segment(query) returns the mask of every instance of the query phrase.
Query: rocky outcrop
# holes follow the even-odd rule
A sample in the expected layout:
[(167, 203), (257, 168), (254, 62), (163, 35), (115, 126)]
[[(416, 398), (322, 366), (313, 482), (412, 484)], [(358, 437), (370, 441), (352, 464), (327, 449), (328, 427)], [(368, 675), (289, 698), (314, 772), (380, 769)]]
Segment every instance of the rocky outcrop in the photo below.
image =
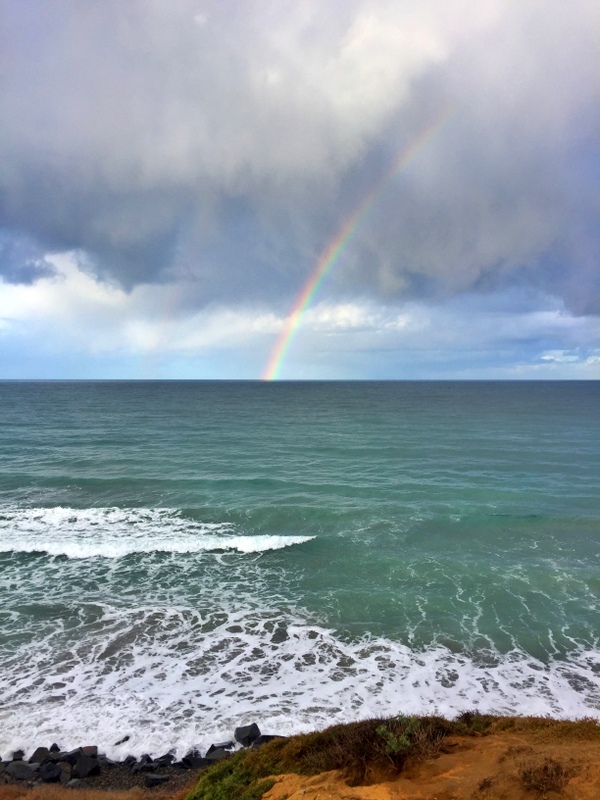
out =
[[(111, 760), (94, 745), (88, 745), (65, 751), (56, 743), (46, 746), (36, 746), (27, 761), (23, 750), (14, 751), (10, 760), (0, 762), (0, 783), (26, 782), (30, 785), (42, 783), (58, 783), (73, 788), (94, 786), (100, 776), (115, 775), (115, 785), (140, 786), (151, 788), (162, 785), (181, 773), (203, 770), (217, 762), (230, 757), (238, 749), (251, 747), (256, 748), (278, 736), (261, 734), (259, 726), (255, 723), (235, 728), (234, 738), (211, 744), (206, 753), (194, 748), (177, 761), (174, 751), (154, 758), (149, 754), (144, 754), (138, 758), (130, 754), (120, 761)], [(124, 744), (131, 738), (127, 734), (116, 742), (115, 746)]]

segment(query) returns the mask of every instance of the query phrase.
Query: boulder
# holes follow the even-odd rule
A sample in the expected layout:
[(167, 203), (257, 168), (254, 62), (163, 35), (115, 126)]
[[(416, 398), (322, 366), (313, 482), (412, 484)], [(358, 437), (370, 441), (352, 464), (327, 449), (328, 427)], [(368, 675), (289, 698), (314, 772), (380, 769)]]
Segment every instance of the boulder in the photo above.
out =
[(206, 758), (212, 752), (217, 749), (232, 750), (235, 746), (235, 742), (230, 740), (225, 742), (215, 744), (211, 744), (206, 754)]
[(123, 761), (122, 764), (127, 767), (131, 767), (135, 764), (137, 763), (137, 759), (132, 755), (128, 755)]
[(24, 758), (24, 751), (22, 750), (18, 750), (13, 752), (11, 759), (13, 761), (22, 761)]
[(187, 758), (202, 757), (202, 753), (196, 748), (194, 748), (185, 754), (184, 758)]
[(199, 755), (194, 756), (188, 755), (181, 759), (182, 760), (173, 765), (176, 766), (181, 766), (185, 769), (196, 769), (208, 766), (215, 762), (213, 760), (202, 757)]
[(91, 745), (93, 746), (85, 746), (81, 748), (82, 754), (88, 757), (97, 758), (98, 754), (98, 750), (97, 746)]
[(117, 741), (114, 745), (114, 746), (118, 746), (130, 740), (130, 735), (125, 735), (124, 737)]
[(42, 781), (48, 783), (59, 782), (63, 773), (63, 771), (60, 766), (56, 763), (50, 761), (43, 764), (40, 768), (38, 774)]
[(61, 773), (60, 780), (61, 784), (66, 784), (72, 777), (72, 773), (73, 769), (71, 765), (64, 761), (60, 761), (56, 764), (61, 768)]
[(245, 747), (249, 747), (261, 734), (259, 727), (255, 722), (249, 725), (237, 727), (234, 732), (234, 736), (235, 740)]
[(34, 763), (34, 762), (42, 764), (47, 761), (50, 757), (50, 752), (48, 748), (44, 747), (38, 747), (34, 752), (30, 758), (28, 763)]
[(81, 754), (77, 760), (73, 768), (72, 774), (75, 779), (82, 779), (91, 776), (100, 774), (100, 766), (97, 758), (90, 757), (83, 754)]
[(61, 749), (57, 743), (54, 743), (50, 746), (49, 751), (51, 753), (57, 753), (61, 751)]
[(5, 770), (5, 774), (8, 774), (12, 778), (16, 780), (31, 780), (35, 775), (37, 770), (33, 766), (21, 760), (17, 760), (9, 763)]
[(170, 779), (168, 775), (155, 774), (146, 774), (144, 783), (147, 788), (151, 788), (166, 782)]
[(141, 762), (141, 761), (134, 764), (131, 768), (131, 774), (134, 775), (143, 772), (150, 772), (155, 771), (159, 767), (152, 761)]
[(172, 765), (175, 760), (175, 756), (171, 751), (155, 759), (154, 763), (158, 765), (163, 767)]
[(77, 763), (78, 759), (83, 755), (81, 748), (77, 748), (71, 751), (58, 753), (54, 755), (54, 758), (57, 762), (58, 760), (65, 761), (73, 766)]

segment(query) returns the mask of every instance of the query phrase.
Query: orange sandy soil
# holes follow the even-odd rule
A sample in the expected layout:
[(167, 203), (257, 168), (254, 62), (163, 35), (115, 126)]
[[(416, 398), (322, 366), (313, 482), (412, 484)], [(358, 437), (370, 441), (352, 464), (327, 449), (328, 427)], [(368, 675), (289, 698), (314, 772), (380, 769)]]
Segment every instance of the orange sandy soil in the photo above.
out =
[(263, 800), (369, 800), (531, 800), (538, 798), (569, 800), (600, 800), (600, 740), (570, 739), (562, 741), (543, 733), (497, 732), (478, 737), (450, 737), (445, 741), (441, 755), (406, 769), (402, 776), (365, 786), (348, 786), (339, 771), (327, 772), (316, 776), (284, 775), (276, 778), (277, 784), (263, 796)]

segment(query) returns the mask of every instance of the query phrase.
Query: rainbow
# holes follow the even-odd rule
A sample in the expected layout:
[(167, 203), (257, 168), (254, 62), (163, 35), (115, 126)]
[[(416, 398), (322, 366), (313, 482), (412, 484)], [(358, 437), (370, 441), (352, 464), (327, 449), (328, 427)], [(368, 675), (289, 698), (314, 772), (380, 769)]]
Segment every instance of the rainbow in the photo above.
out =
[(339, 228), (333, 238), (321, 252), (315, 266), (298, 295), (274, 346), (261, 380), (271, 381), (277, 378), (292, 341), (300, 326), (303, 317), (323, 282), (343, 252), (361, 222), (387, 183), (401, 171), (410, 161), (441, 129), (453, 113), (453, 109), (449, 109), (423, 130), (409, 146), (402, 149), (393, 161), (390, 168), (361, 201), (352, 213)]

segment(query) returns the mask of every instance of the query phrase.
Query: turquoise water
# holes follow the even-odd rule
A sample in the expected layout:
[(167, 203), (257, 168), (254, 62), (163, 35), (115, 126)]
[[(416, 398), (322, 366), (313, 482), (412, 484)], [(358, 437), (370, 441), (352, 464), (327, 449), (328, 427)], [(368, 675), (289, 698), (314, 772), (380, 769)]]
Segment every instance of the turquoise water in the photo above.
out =
[(91, 740), (113, 755), (126, 755), (112, 744), (128, 733), (127, 753), (178, 751), (229, 734), (237, 723), (257, 720), (264, 730), (287, 733), (369, 715), (402, 712), (455, 714), (465, 710), (600, 717), (599, 573), (600, 491), (600, 383), (505, 383), (3, 382), (0, 388), (0, 618), (0, 752), (57, 739), (67, 747)]

